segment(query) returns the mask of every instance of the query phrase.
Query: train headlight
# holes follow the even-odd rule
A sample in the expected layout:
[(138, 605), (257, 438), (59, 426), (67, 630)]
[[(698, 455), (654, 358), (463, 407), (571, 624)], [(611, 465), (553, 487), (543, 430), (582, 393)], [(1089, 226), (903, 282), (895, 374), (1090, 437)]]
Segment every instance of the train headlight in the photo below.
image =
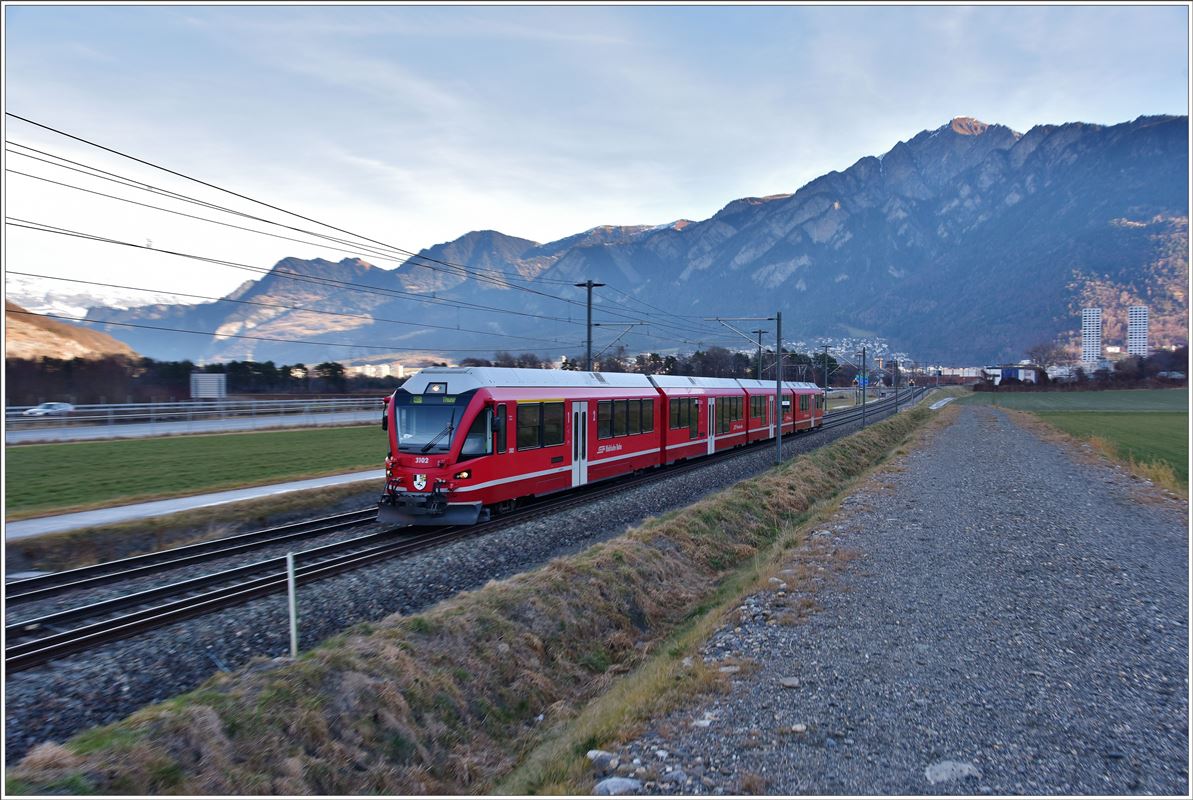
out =
[(453, 477), (456, 479), (466, 479), (471, 477), (471, 470), (464, 470), (456, 473)]

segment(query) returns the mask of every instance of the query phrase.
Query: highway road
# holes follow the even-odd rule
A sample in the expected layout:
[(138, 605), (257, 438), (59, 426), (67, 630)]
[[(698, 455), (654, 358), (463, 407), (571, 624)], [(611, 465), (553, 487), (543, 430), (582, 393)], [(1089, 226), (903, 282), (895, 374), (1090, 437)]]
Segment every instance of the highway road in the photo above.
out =
[(119, 438), (135, 438), (192, 433), (216, 433), (255, 430), (268, 428), (346, 425), (373, 422), (379, 423), (381, 414), (378, 410), (256, 416), (198, 420), (67, 427), (53, 427), (13, 430), (5, 430), (5, 441), (7, 445), (48, 442), (86, 441)]

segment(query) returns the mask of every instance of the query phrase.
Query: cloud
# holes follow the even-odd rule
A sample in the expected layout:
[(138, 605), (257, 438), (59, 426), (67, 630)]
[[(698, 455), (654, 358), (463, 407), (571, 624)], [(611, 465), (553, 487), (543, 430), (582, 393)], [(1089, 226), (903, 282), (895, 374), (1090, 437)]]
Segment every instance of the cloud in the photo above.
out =
[[(414, 250), (486, 227), (544, 242), (603, 223), (660, 223), (682, 217), (704, 219), (736, 197), (791, 192), (807, 181), (966, 113), (1024, 130), (1039, 122), (1122, 121), (1143, 113), (1187, 112), (1187, 9), (1176, 7), (572, 7), (28, 8), (6, 20), (7, 107), (250, 195)], [(268, 265), (283, 255), (337, 255), (246, 235), (213, 236), (199, 223), (185, 225), (39, 195), (10, 180), (8, 203), (29, 205), (53, 219), (192, 245)], [(10, 125), (14, 137), (94, 159), (94, 152)], [(94, 247), (54, 251), (59, 264), (94, 264), (101, 255)], [(29, 234), (8, 254), (54, 266)], [(236, 284), (245, 276), (213, 270), (208, 280)], [(204, 277), (178, 272), (191, 288)], [(142, 172), (116, 161), (117, 170)]]

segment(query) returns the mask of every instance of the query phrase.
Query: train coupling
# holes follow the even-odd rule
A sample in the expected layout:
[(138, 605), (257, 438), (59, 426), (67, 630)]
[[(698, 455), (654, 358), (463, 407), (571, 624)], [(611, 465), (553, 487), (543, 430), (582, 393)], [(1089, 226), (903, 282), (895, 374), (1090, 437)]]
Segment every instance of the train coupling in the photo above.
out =
[(448, 525), (470, 525), (489, 521), (490, 513), (480, 502), (460, 503), (448, 502), (448, 496), (436, 487), (431, 493), (386, 492), (380, 499), (378, 511), (378, 521), (384, 524), (413, 526)]

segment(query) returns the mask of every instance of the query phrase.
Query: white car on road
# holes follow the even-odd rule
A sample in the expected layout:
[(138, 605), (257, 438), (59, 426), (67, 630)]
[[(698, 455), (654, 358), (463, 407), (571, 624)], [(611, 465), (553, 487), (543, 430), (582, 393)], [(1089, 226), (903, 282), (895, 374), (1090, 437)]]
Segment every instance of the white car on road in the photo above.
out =
[(25, 410), (21, 415), (34, 417), (67, 415), (73, 413), (75, 407), (69, 403), (61, 402), (45, 402), (35, 407)]

